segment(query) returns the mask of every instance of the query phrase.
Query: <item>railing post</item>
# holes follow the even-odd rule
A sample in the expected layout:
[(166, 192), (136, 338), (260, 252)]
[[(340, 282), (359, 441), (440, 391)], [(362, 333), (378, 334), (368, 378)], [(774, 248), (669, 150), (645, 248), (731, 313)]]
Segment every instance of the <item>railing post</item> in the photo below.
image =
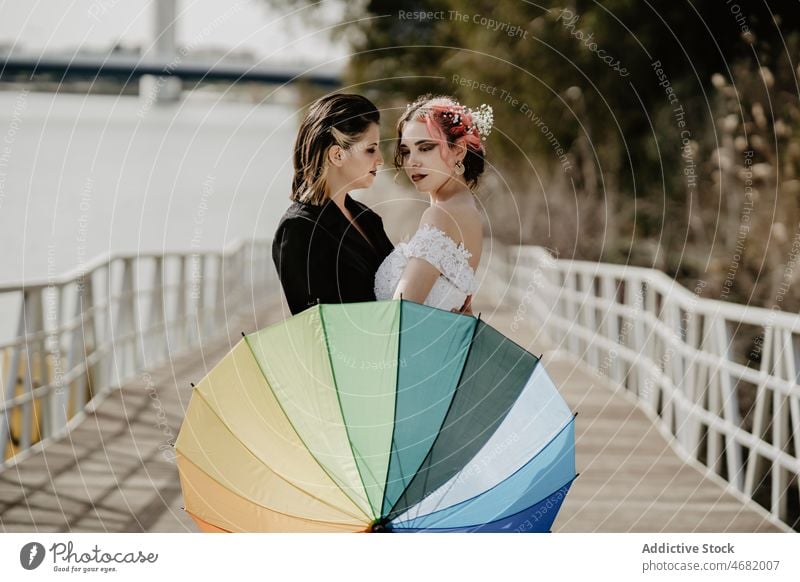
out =
[[(800, 361), (800, 344), (794, 341), (792, 332), (789, 330), (785, 330), (784, 344), (789, 344), (785, 352), (786, 378), (790, 383), (794, 383), (796, 387), (800, 387), (800, 376), (798, 376)], [(800, 458), (800, 394), (789, 398), (789, 404), (791, 423), (791, 427), (789, 431), (793, 442), (795, 454), (795, 458)], [(797, 492), (798, 494), (798, 501), (800, 501), (800, 485)], [(796, 478), (800, 481), (800, 475)]]
[[(619, 304), (617, 300), (617, 291), (614, 284), (614, 277), (606, 274), (601, 276), (600, 290), (602, 299), (610, 303), (610, 306), (605, 315), (602, 326), (602, 332), (606, 338), (620, 346), (619, 327), (617, 311)], [(621, 371), (620, 356), (618, 352), (615, 356), (610, 349), (607, 354), (608, 368), (608, 375), (615, 383), (621, 383), (623, 379)]]
[(649, 278), (644, 280), (643, 313), (651, 316), (646, 318), (647, 324), (644, 328), (644, 335), (640, 349), (646, 356), (648, 363), (656, 364), (659, 359), (656, 350), (656, 345), (657, 337), (656, 330), (651, 326), (650, 319), (658, 320), (658, 316), (656, 300), (656, 292)]
[[(21, 353), (24, 348), (20, 345), (14, 346), (4, 388), (4, 401), (11, 400), (16, 395), (18, 383), (25, 383), (24, 378), (19, 378), (19, 371), (21, 360)], [(4, 459), (7, 446), (10, 439), (11, 431), (11, 410), (5, 409), (3, 414), (0, 418), (0, 453)], [(22, 290), (22, 302), (20, 307), (16, 338), (24, 338), (26, 331), (26, 320), (28, 309), (29, 298), (30, 290)], [(23, 404), (23, 414), (26, 409)]]
[[(690, 357), (689, 361), (684, 365), (686, 382), (685, 392), (692, 406), (687, 412), (686, 425), (686, 439), (688, 452), (695, 458), (699, 457), (700, 436), (701, 426), (696, 410), (700, 396), (701, 386), (700, 378), (701, 372), (696, 357)], [(687, 334), (686, 342), (694, 351), (701, 348), (699, 315), (693, 310), (687, 313)]]
[[(590, 273), (580, 272), (579, 277), (581, 292), (584, 296), (581, 306), (581, 311), (580, 324), (588, 331), (590, 331), (596, 335), (598, 331), (596, 323), (596, 296), (593, 290), (593, 277)], [(596, 369), (599, 365), (599, 361), (598, 350), (596, 342), (592, 339), (586, 341), (586, 359), (589, 365)]]
[(116, 338), (119, 334), (119, 328), (115, 311), (119, 311), (118, 302), (115, 298), (116, 292), (114, 282), (114, 261), (109, 261), (106, 270), (106, 287), (104, 293), (106, 301), (104, 307), (104, 346), (106, 350), (104, 366), (102, 374), (106, 382), (100, 385), (105, 391), (119, 385), (120, 376)]
[(224, 324), (225, 314), (224, 280), (225, 274), (224, 255), (220, 254), (217, 258), (216, 272), (217, 272), (215, 284), (214, 311), (214, 323), (215, 327), (220, 327)]
[(175, 333), (174, 351), (176, 352), (181, 350), (188, 345), (188, 314), (186, 296), (187, 291), (186, 278), (186, 258), (184, 254), (179, 257), (179, 272), (177, 286), (175, 306), (175, 311), (177, 323)]
[(685, 445), (684, 439), (685, 433), (681, 421), (687, 414), (679, 404), (680, 400), (676, 393), (683, 393), (682, 383), (683, 379), (683, 371), (682, 360), (679, 355), (679, 347), (682, 341), (678, 308), (668, 296), (663, 296), (661, 314), (663, 323), (670, 332), (669, 339), (666, 344), (664, 357), (669, 357), (664, 366), (664, 373), (672, 387), (668, 394), (664, 394), (664, 400), (662, 408), (662, 416), (666, 425), (681, 445)]
[(192, 297), (196, 315), (196, 323), (197, 337), (198, 341), (207, 334), (208, 324), (208, 319), (205, 308), (205, 296), (206, 262), (203, 256), (198, 256), (199, 263), (196, 275), (198, 281), (193, 281), (195, 288), (194, 296)]
[[(770, 371), (770, 366), (772, 358), (774, 332), (772, 327), (768, 325), (764, 327), (764, 338), (759, 369), (760, 380), (756, 392), (752, 434), (759, 440), (763, 440), (764, 436), (767, 407), (767, 382)], [(757, 485), (756, 480), (761, 481), (763, 472), (761, 468), (764, 461), (755, 448), (751, 448), (745, 473), (745, 493), (752, 497)]]
[[(93, 397), (102, 390), (107, 389), (110, 383), (110, 364), (112, 360), (110, 350), (110, 303), (103, 306), (102, 318), (98, 316), (101, 307), (97, 304), (97, 298), (102, 295), (95, 287), (94, 277), (90, 274), (88, 282), (84, 285), (85, 295), (82, 304), (84, 311), (90, 310), (89, 325), (84, 330), (85, 353), (99, 356), (89, 369), (92, 373), (86, 378), (89, 382), (89, 391)], [(85, 405), (87, 392), (78, 392), (76, 399), (76, 405), (80, 404), (81, 408)], [(105, 267), (106, 274), (110, 273), (110, 261)]]
[[(68, 363), (68, 371), (73, 370), (81, 361), (85, 362), (92, 354), (93, 350), (86, 341), (87, 331), (93, 335), (93, 316), (92, 312), (91, 331), (87, 330), (85, 326), (85, 316), (86, 310), (83, 293), (83, 283), (77, 283), (76, 288), (75, 306), (73, 311), (75, 318), (80, 321), (72, 331), (69, 344)], [(69, 417), (69, 407), (71, 402), (75, 411), (82, 409), (86, 401), (87, 376), (89, 372), (88, 364), (83, 373), (77, 377), (73, 388), (72, 383), (68, 384), (67, 416)], [(87, 293), (90, 302), (91, 289)]]
[[(630, 278), (626, 281), (625, 290), (625, 305), (634, 311), (632, 322), (626, 322), (626, 328), (632, 329), (632, 333), (627, 335), (625, 346), (635, 350), (641, 350), (644, 333), (642, 317), (643, 302), (641, 280), (634, 278)], [(638, 356), (629, 364), (627, 376), (630, 390), (635, 394), (640, 395), (645, 386), (645, 376), (643, 368), (638, 360), (641, 355), (640, 351)]]
[[(226, 283), (226, 302), (229, 306), (236, 303), (240, 300), (240, 294), (242, 290), (242, 285), (244, 266), (244, 244), (237, 249), (233, 255), (231, 263), (232, 268)], [(229, 311), (232, 313), (233, 309)]]
[(150, 297), (148, 324), (149, 333), (143, 335), (147, 336), (145, 362), (151, 361), (156, 362), (168, 357), (167, 342), (167, 323), (165, 319), (164, 304), (164, 282), (163, 271), (164, 265), (163, 256), (158, 256), (154, 258), (153, 285), (153, 291)]
[(68, 415), (69, 390), (62, 385), (63, 379), (63, 360), (61, 354), (61, 322), (63, 311), (62, 307), (63, 299), (63, 286), (52, 286), (52, 291), (55, 295), (55, 331), (50, 337), (54, 344), (53, 363), (54, 368), (47, 378), (47, 384), (54, 383), (56, 388), (52, 388), (46, 397), (48, 414), (45, 418), (47, 423), (44, 435), (48, 437), (57, 434), (66, 426)]
[[(771, 467), (771, 514), (780, 519), (785, 520), (787, 510), (789, 477), (788, 472), (778, 461), (774, 460)], [(776, 390), (773, 390), (773, 411), (772, 426), (773, 444), (780, 452), (785, 450), (787, 442), (792, 437), (788, 434), (788, 408), (786, 404), (786, 398)]]
[[(797, 445), (799, 428), (795, 423), (793, 431), (789, 419), (789, 397), (783, 394), (778, 390), (773, 390), (773, 417), (772, 421), (773, 439), (773, 444), (779, 451), (786, 452), (791, 444)], [(773, 352), (773, 374), (790, 384), (796, 382), (796, 376), (793, 364), (793, 350), (790, 331), (775, 329), (775, 342)], [(789, 472), (777, 460), (772, 462), (771, 483), (771, 510), (774, 516), (785, 521), (787, 514), (788, 502)], [(796, 455), (800, 454), (795, 448)]]
[(644, 381), (644, 392), (638, 392), (645, 405), (657, 413), (658, 398), (661, 390), (660, 381), (662, 373), (658, 351), (658, 340), (656, 329), (658, 318), (655, 289), (650, 279), (639, 281), (638, 285), (644, 284), (644, 289), (641, 300), (642, 316), (636, 318), (635, 325), (639, 327), (637, 333), (639, 340), (637, 344), (639, 351), (639, 361), (638, 366), (641, 370)]
[[(738, 399), (733, 387), (730, 376), (729, 365), (731, 361), (730, 352), (730, 335), (727, 329), (725, 319), (717, 313), (713, 319), (714, 352), (720, 360), (716, 376), (717, 380), (713, 385), (713, 389), (718, 392), (717, 400), (721, 408), (714, 413), (721, 416), (732, 426), (737, 427), (741, 424), (738, 408)], [(743, 475), (741, 474), (742, 460), (741, 452), (737, 443), (730, 433), (726, 433), (724, 437), (728, 479), (739, 491), (743, 489)]]
[(123, 271), (122, 284), (120, 290), (120, 303), (117, 314), (116, 329), (121, 345), (115, 344), (115, 352), (119, 353), (118, 376), (118, 386), (122, 385), (126, 379), (130, 378), (140, 366), (139, 357), (139, 336), (137, 332), (136, 309), (136, 289), (134, 285), (132, 258), (126, 257), (123, 261)]
[[(569, 323), (570, 328), (575, 325), (579, 325), (578, 316), (578, 298), (569, 296), (578, 293), (577, 277), (574, 272), (570, 271), (564, 274), (564, 288), (569, 292), (567, 297), (563, 298), (566, 309), (566, 317)], [(579, 340), (576, 334), (570, 333), (567, 329), (564, 333), (568, 333), (567, 342), (568, 350), (574, 355), (579, 356)]]
[(552, 272), (550, 268), (553, 260), (548, 251), (543, 249), (535, 249), (540, 252), (534, 253), (532, 280), (527, 284), (533, 288), (530, 306), (535, 314), (535, 319), (543, 333), (552, 341), (555, 328), (553, 321), (550, 317), (557, 308), (557, 303), (552, 295)]
[[(25, 391), (32, 395), (36, 383), (41, 384), (41, 375), (37, 383), (34, 378), (35, 358), (44, 358), (44, 351), (41, 347), (42, 340), (31, 341), (29, 337), (43, 331), (43, 309), (41, 288), (35, 288), (26, 294), (25, 315), (25, 352), (26, 356), (24, 380)], [(30, 448), (33, 439), (35, 404), (35, 400), (31, 399), (22, 404), (22, 426), (20, 438), (20, 446), (22, 450)]]

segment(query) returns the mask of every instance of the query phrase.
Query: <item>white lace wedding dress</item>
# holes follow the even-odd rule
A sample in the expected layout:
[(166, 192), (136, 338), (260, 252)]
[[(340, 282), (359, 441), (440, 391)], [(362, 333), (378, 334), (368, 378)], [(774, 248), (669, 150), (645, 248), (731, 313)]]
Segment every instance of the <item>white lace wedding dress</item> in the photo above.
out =
[(463, 243), (457, 243), (439, 228), (428, 224), (423, 224), (409, 241), (399, 243), (395, 248), (383, 261), (376, 273), (374, 289), (377, 300), (387, 300), (392, 299), (403, 272), (410, 258), (417, 257), (425, 260), (437, 268), (441, 273), (423, 304), (449, 311), (462, 306), (467, 296), (475, 292), (477, 285), (475, 274), (468, 261), (472, 257), (472, 253), (464, 247)]

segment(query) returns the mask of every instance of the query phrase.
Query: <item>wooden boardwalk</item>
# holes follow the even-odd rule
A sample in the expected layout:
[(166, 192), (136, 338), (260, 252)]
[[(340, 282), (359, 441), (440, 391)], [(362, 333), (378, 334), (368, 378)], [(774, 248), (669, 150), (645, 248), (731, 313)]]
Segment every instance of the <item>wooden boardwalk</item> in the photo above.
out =
[[(231, 326), (231, 338), (205, 347), (200, 352), (174, 360), (170, 366), (144, 375), (106, 398), (92, 415), (66, 438), (0, 474), (0, 531), (7, 532), (178, 532), (195, 531), (193, 523), (183, 511), (181, 493), (170, 442), (174, 442), (191, 392), (190, 382), (198, 380), (240, 337), (240, 331), (252, 332), (256, 325)], [(572, 360), (526, 327), (511, 331), (512, 314), (480, 301), (474, 305), (485, 320), (536, 354), (544, 352), (543, 361), (573, 410), (580, 412), (576, 423), (578, 477), (552, 529), (557, 532), (744, 532), (780, 531), (753, 502), (742, 502), (696, 468), (681, 461), (658, 430), (627, 395)], [(282, 305), (274, 304), (258, 315), (258, 328), (284, 318)]]

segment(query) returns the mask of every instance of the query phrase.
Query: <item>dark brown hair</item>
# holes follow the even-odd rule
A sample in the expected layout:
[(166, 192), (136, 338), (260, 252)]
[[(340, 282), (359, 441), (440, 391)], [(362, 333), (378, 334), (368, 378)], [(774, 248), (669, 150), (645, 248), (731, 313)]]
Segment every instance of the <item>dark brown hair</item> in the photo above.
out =
[(372, 123), (378, 124), (380, 120), (380, 112), (370, 100), (360, 95), (352, 94), (334, 94), (319, 99), (311, 105), (307, 114), (300, 126), (294, 149), (294, 175), (290, 199), (319, 206), (325, 201), (328, 165), (328, 149), (335, 145), (347, 149), (357, 142)]

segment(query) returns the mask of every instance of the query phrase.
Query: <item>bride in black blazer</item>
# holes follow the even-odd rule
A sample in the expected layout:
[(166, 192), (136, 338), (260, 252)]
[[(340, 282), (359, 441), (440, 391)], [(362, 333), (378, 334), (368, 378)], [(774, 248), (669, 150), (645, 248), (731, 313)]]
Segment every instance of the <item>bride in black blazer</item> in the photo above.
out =
[(294, 150), (294, 176), (290, 198), (293, 202), (280, 221), (273, 240), (272, 255), (291, 313), (296, 314), (318, 303), (338, 303), (375, 301), (374, 280), (377, 269), (394, 247), (384, 230), (382, 219), (365, 205), (352, 198), (348, 191), (370, 187), (383, 160), (379, 146), (379, 112), (372, 102), (362, 96), (353, 94), (335, 94), (320, 99), (313, 104), (300, 127)]

